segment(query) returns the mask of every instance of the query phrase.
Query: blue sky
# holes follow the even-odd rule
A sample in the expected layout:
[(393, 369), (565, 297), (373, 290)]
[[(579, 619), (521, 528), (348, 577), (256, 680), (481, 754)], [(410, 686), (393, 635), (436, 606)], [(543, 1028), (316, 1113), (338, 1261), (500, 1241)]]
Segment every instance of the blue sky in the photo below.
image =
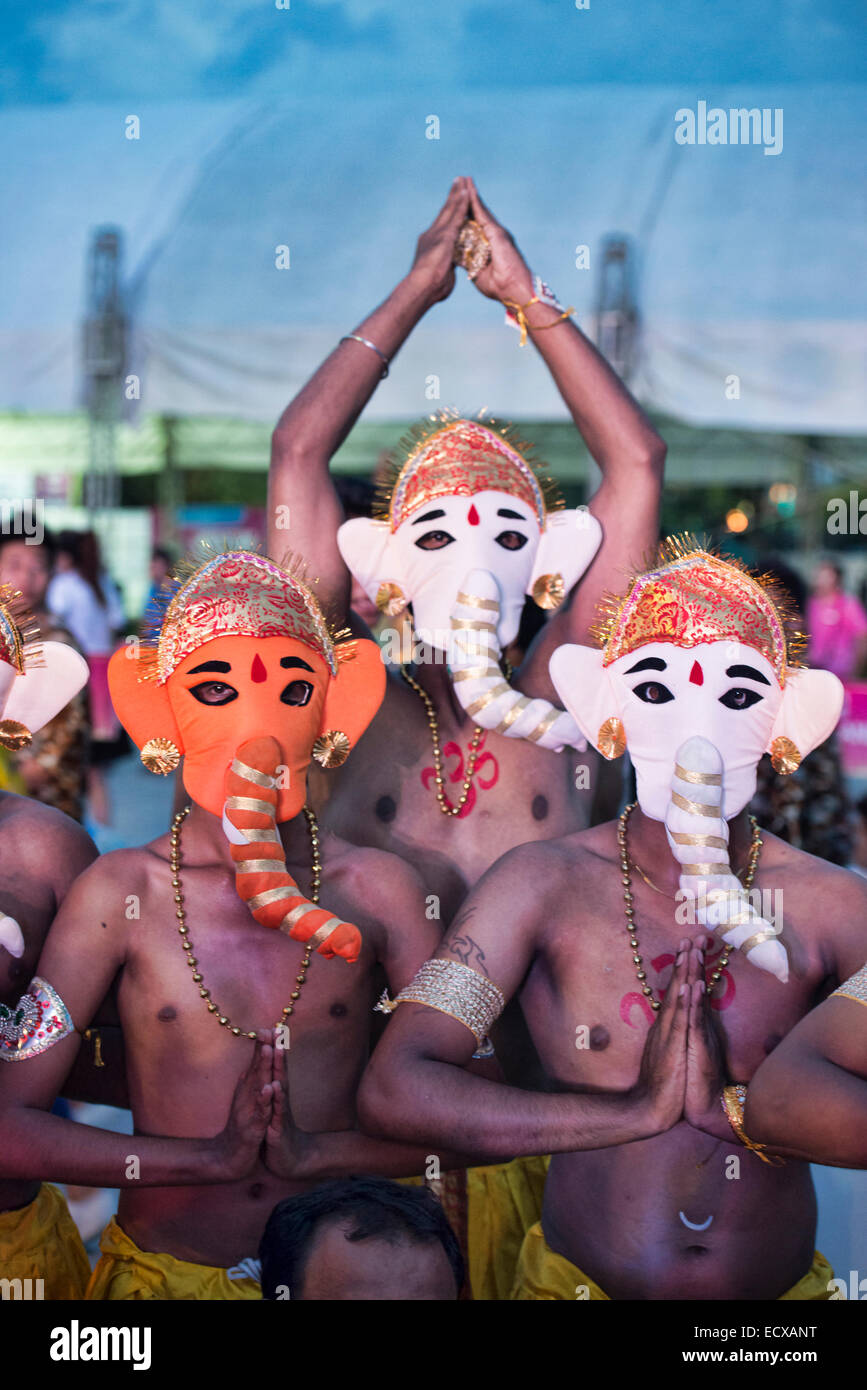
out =
[(278, 10), (274, 0), (41, 0), (38, 6), (6, 2), (0, 22), (4, 53), (0, 100), (5, 103), (155, 100), (391, 91), (560, 86), (596, 81), (671, 82), (862, 81), (867, 77), (864, 0), (589, 0), (590, 9), (577, 11), (574, 0), (291, 0), (290, 10)]

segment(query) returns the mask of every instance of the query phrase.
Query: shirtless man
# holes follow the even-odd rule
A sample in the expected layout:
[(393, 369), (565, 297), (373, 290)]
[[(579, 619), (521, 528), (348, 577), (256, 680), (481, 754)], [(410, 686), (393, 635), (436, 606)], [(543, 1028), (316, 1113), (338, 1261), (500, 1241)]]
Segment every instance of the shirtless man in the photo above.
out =
[[(353, 746), (380, 702), (385, 675), (375, 643), (333, 640), (308, 586), (265, 558), (240, 551), (206, 563), (177, 591), (155, 647), (116, 654), (109, 672), (117, 712), (153, 771), (169, 772), (184, 753), (184, 780), (193, 808), (175, 818), (171, 832), (144, 847), (104, 855), (74, 883), (49, 933), (30, 992), (22, 1002), (30, 1012), (17, 1037), (5, 1039), (0, 1066), (0, 1177), (122, 1187), (118, 1221), (108, 1225), (90, 1298), (259, 1298), (257, 1281), (228, 1271), (254, 1252), (274, 1203), (323, 1177), (359, 1171), (393, 1175), (421, 1173), (426, 1154), (354, 1131), (354, 1096), (367, 1051), (377, 961), (393, 989), (405, 984), (439, 939), (437, 923), (427, 920), (417, 877), (409, 866), (379, 851), (349, 846), (302, 814), (310, 753), (329, 761)], [(81, 1126), (48, 1113), (80, 1048), (80, 1035), (115, 976), (125, 1042), (135, 1138)], [(281, 1086), (284, 1060), (292, 1073), (291, 1114)], [(320, 876), (326, 909), (317, 907)]]
[[(491, 250), (490, 262), (473, 281), (488, 298), (520, 305), (528, 336), (550, 371), (582, 437), (602, 472), (602, 481), (588, 507), (593, 519), (570, 531), (575, 552), (601, 527), (603, 543), (585, 578), (537, 638), (514, 681), (524, 695), (554, 698), (546, 666), (557, 643), (584, 640), (601, 591), (620, 588), (625, 573), (656, 541), (665, 445), (611, 369), (533, 276), (511, 237), (482, 202), (471, 179), (457, 178), (435, 223), (420, 237), (412, 267), (387, 299), (337, 346), (279, 420), (273, 435), (269, 501), (269, 552), (277, 556), (287, 544), (306, 557), (322, 598), (339, 616), (347, 613), (351, 577), (337, 541), (343, 514), (327, 467), (383, 376), (383, 358), (390, 360), (431, 307), (449, 296), (454, 285), (453, 253), (459, 230), (469, 215), (481, 224)], [(350, 840), (394, 851), (418, 868), (428, 892), (438, 896), (442, 920), (449, 921), (468, 890), (499, 855), (515, 845), (581, 829), (588, 824), (592, 792), (576, 776), (574, 750), (558, 754), (534, 743), (488, 732), (479, 744), (474, 777), (469, 777), (474, 724), (458, 702), (445, 663), (428, 659), (411, 673), (422, 694), (393, 671), (380, 712), (345, 770), (317, 779), (315, 798), (325, 824)], [(550, 516), (502, 498), (490, 519), (483, 504), (492, 494), (483, 463), (475, 479), (456, 484), (457, 502), (432, 485), (430, 507), (414, 507), (404, 524), (414, 565), (422, 565), (428, 593), (440, 561), (447, 567), (439, 606), (448, 613), (463, 571), (473, 568), (481, 532), (488, 532), (501, 583), (512, 583), (515, 547), (530, 573), (535, 549), (557, 542)], [(527, 466), (519, 449), (495, 488), (526, 495), (517, 476)], [(432, 734), (435, 723), (444, 764), (445, 806), (438, 804)], [(359, 557), (363, 582), (378, 594), (374, 549)], [(593, 751), (581, 755), (593, 778), (597, 762)], [(508, 598), (523, 601), (524, 582)], [(569, 555), (551, 569), (567, 571)], [(549, 592), (542, 600), (549, 607), (557, 596)]]
[[(0, 1016), (0, 1037), (15, 1028), (10, 1014), (33, 974), (51, 922), (76, 877), (96, 858), (96, 849), (86, 832), (62, 812), (10, 792), (0, 792)], [(16, 591), (4, 584), (0, 588), (0, 742), (12, 749), (20, 748), (82, 689), (87, 679), (87, 665), (77, 653), (57, 642), (39, 643)], [(32, 1278), (34, 1252), (49, 1238), (58, 1256), (40, 1271), (47, 1289), (53, 1288), (55, 1298), (80, 1293), (87, 1266), (84, 1251), (61, 1194), (30, 1179), (22, 1182), (0, 1181), (0, 1268), (5, 1278)]]
[(765, 1142), (777, 1152), (788, 1153), (819, 1163), (850, 1168), (867, 1168), (867, 968), (865, 964), (797, 1025), (761, 1065), (751, 1084), (744, 1119), (745, 1128), (756, 1141)]
[[(553, 1152), (541, 1224), (527, 1233), (512, 1297), (521, 1299), (827, 1298), (831, 1267), (813, 1249), (817, 1213), (809, 1168), (796, 1160), (777, 1167), (744, 1127), (742, 1086), (828, 985), (847, 978), (865, 956), (867, 889), (854, 875), (815, 859), (750, 826), (746, 813), (760, 756), (769, 749), (779, 771), (788, 769), (825, 738), (839, 715), (843, 689), (830, 673), (797, 669), (775, 598), (738, 568), (685, 545), (635, 581), (605, 625), (603, 650), (572, 646), (557, 651), (550, 666), (559, 697), (589, 738), (613, 757), (628, 747), (636, 771), (639, 803), (617, 822), (510, 851), (471, 893), (442, 947), (405, 993), (362, 1083), (358, 1113), (370, 1132), (434, 1144), (468, 1132), (489, 1151)], [(506, 999), (517, 994), (542, 1061), (560, 1094), (530, 1094), (464, 1076), (458, 1070)], [(641, 1048), (675, 966), (693, 972), (683, 1074), (671, 1041), (674, 1101), (650, 1104), (637, 1080)], [(764, 919), (735, 880), (728, 864), (747, 867), (747, 887), (781, 894), (785, 926)], [(707, 927), (719, 938), (707, 952)]]

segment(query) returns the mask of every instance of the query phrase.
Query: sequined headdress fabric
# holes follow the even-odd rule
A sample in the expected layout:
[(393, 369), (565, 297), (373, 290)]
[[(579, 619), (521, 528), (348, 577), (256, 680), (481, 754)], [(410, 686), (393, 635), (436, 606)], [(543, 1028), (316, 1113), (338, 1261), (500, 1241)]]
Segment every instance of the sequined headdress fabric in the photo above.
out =
[(390, 477), (383, 486), (380, 507), (383, 519), (387, 519), (393, 532), (421, 507), (443, 496), (470, 496), (483, 491), (502, 491), (518, 497), (534, 510), (541, 530), (549, 511), (560, 509), (562, 502), (553, 483), (540, 472), (529, 456), (529, 444), (518, 439), (510, 426), (497, 426), (494, 420), (470, 420), (445, 413), (417, 426), (402, 442), (401, 451), (392, 461)]
[(38, 643), (39, 629), (27, 607), (20, 592), (3, 583), (0, 587), (0, 660), (13, 667), (19, 675), (24, 674), (25, 668), (40, 664), (41, 651)]
[(605, 666), (651, 642), (669, 642), (685, 649), (720, 640), (744, 643), (763, 655), (773, 668), (782, 687), (789, 667), (796, 665), (803, 646), (802, 634), (792, 631), (787, 600), (771, 576), (753, 576), (739, 561), (712, 554), (688, 536), (666, 539), (653, 566), (631, 580), (625, 597), (606, 600), (604, 619), (593, 629), (604, 648)]
[(142, 656), (142, 677), (164, 683), (182, 661), (206, 642), (221, 637), (257, 637), (292, 636), (312, 647), (327, 663), (334, 676), (340, 655), (334, 645), (339, 634), (332, 635), (318, 602), (297, 567), (286, 567), (252, 551), (229, 551), (210, 558), (197, 566), (187, 565), (185, 574), (175, 585), (174, 594), (158, 627), (146, 636)]

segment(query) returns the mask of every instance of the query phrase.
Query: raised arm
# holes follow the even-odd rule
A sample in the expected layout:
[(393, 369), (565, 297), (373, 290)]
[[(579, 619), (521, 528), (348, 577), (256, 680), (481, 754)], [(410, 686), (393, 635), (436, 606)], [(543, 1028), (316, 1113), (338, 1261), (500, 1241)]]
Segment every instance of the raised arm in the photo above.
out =
[(479, 1041), (469, 1024), (452, 1015), (468, 1015), (468, 996), (477, 1003), (469, 1012), (479, 1018), (495, 985), (506, 1001), (518, 991), (538, 949), (540, 927), (556, 909), (552, 875), (546, 875), (535, 860), (538, 846), (525, 846), (508, 854), (481, 879), (434, 958), (457, 966), (448, 979), (435, 984), (440, 1004), (402, 1003), (393, 1016), (365, 1074), (358, 1097), (361, 1125), (371, 1133), (408, 1141), (457, 1148), (468, 1143), (496, 1158), (604, 1147), (663, 1132), (679, 1119), (683, 1109), (689, 954), (681, 955), (663, 1008), (649, 1035), (639, 1083), (629, 1091), (615, 1094), (539, 1094), (516, 1089), (469, 1074), (464, 1069)]
[[(131, 1181), (147, 1186), (225, 1181), (244, 1174), (255, 1161), (271, 1112), (271, 1045), (269, 1037), (256, 1045), (250, 1071), (240, 1082), (226, 1132), (213, 1139), (166, 1138), (138, 1135), (134, 1139), (48, 1114), (76, 1058), (86, 1028), (127, 956), (126, 921), (116, 905), (125, 902), (116, 885), (119, 880), (133, 892), (138, 884), (131, 858), (122, 853), (94, 863), (73, 885), (49, 933), (37, 968), (37, 979), (48, 983), (53, 995), (43, 989), (42, 998), (51, 1001), (49, 1011), (58, 1021), (54, 1036), (61, 1039), (20, 1060), (0, 1059), (0, 1178), (37, 1181), (52, 1180), (86, 1185), (120, 1187)], [(127, 1158), (132, 1144), (140, 1162), (140, 1176), (129, 1178)]]
[(268, 553), (278, 560), (287, 549), (306, 558), (311, 574), (319, 578), (318, 598), (343, 616), (349, 608), (350, 578), (336, 543), (336, 532), (344, 517), (329, 471), (329, 460), (344, 441), (381, 380), (384, 368), (383, 358), (390, 362), (429, 308), (449, 295), (454, 285), (452, 257), (456, 236), (468, 210), (467, 180), (458, 177), (433, 224), (419, 238), (412, 267), (385, 301), (355, 328), (346, 331), (375, 345), (377, 351), (354, 339), (340, 341), (279, 419), (272, 438), (268, 507)]
[(490, 263), (475, 279), (476, 286), (490, 298), (524, 306), (529, 340), (545, 362), (586, 446), (602, 473), (601, 481), (588, 506), (603, 528), (603, 544), (571, 597), (550, 622), (533, 647), (521, 675), (520, 687), (528, 693), (556, 700), (546, 669), (551, 650), (565, 642), (588, 642), (588, 626), (595, 620), (598, 600), (605, 590), (621, 591), (631, 566), (637, 565), (658, 539), (660, 501), (666, 445), (611, 367), (571, 319), (562, 319), (558, 310), (543, 303), (528, 304), (535, 294), (533, 275), (513, 239), (480, 198), (473, 182), (469, 180), (472, 215), (483, 227), (493, 250)]

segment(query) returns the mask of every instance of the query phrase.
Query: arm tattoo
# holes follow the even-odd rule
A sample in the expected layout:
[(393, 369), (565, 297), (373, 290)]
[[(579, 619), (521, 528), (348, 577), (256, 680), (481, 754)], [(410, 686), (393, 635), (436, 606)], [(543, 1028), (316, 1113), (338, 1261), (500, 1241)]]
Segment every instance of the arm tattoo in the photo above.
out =
[(449, 944), (449, 949), (463, 965), (475, 969), (489, 977), (489, 973), (485, 964), (485, 951), (468, 935), (453, 937)]

